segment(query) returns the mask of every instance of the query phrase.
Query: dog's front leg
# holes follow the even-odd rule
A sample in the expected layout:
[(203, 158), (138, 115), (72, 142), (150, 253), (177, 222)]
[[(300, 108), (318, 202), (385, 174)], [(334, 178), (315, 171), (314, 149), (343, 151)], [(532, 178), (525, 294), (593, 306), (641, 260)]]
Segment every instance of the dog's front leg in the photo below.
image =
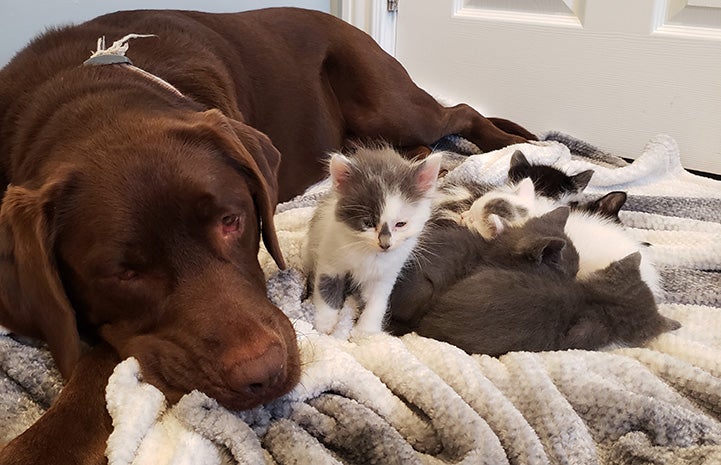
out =
[(83, 356), (75, 368), (71, 377), (57, 399), (44, 415), (26, 431), (9, 443), (0, 453), (0, 465), (31, 465), (42, 464), (65, 465), (95, 465), (107, 463), (105, 453), (107, 440), (112, 430), (111, 418), (105, 407), (105, 390), (108, 379), (119, 360), (114, 350), (105, 344), (99, 344)]

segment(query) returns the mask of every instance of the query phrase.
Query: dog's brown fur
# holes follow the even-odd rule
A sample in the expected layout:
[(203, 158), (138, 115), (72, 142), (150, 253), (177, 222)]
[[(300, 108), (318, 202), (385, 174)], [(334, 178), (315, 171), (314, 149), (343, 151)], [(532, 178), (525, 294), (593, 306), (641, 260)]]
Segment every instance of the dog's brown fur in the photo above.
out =
[[(447, 134), (461, 134), (487, 151), (534, 137), (522, 128), (506, 120), (488, 120), (465, 105), (445, 109), (413, 84), (403, 68), (362, 32), (329, 15), (295, 9), (272, 9), (246, 13), (215, 15), (194, 12), (146, 11), (112, 13), (78, 26), (51, 31), (34, 41), (0, 72), (0, 182), (7, 186), (0, 212), (0, 325), (45, 340), (69, 385), (47, 415), (0, 453), (2, 463), (70, 463), (82, 456), (89, 463), (103, 462), (103, 448), (110, 426), (101, 391), (115, 362), (132, 355), (140, 361), (144, 378), (159, 388), (172, 401), (197, 388), (231, 409), (249, 408), (284, 394), (298, 382), (299, 358), (293, 328), (283, 313), (269, 302), (257, 256), (260, 238), (281, 268), (284, 263), (272, 223), (276, 201), (289, 199), (323, 176), (322, 156), (357, 140), (381, 138), (401, 148), (428, 145)], [(132, 40), (128, 55), (135, 65), (173, 84), (182, 96), (120, 65), (81, 66), (100, 35), (110, 42), (130, 33), (154, 34), (158, 37)], [(83, 356), (81, 338), (98, 345)]]

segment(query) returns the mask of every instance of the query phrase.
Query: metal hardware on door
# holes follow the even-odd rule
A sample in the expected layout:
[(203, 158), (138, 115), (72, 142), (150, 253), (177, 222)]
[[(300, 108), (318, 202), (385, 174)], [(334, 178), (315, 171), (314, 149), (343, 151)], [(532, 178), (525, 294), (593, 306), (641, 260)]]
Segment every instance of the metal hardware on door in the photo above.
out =
[(390, 12), (394, 12), (394, 13), (398, 11), (398, 4), (399, 0), (387, 0), (387, 11)]

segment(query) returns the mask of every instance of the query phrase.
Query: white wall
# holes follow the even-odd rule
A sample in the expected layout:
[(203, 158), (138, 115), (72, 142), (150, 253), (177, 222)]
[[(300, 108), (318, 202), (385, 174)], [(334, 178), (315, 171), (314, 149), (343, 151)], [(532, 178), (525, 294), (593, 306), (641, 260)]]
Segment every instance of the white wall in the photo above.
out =
[(187, 0), (19, 0), (0, 0), (0, 67), (4, 66), (24, 45), (36, 35), (44, 31), (46, 27), (81, 22), (103, 14), (118, 10), (145, 9), (178, 9), (199, 10), (213, 12), (230, 12), (278, 6), (295, 6), (331, 12), (331, 6), (338, 2), (333, 0), (215, 0), (209, 1)]

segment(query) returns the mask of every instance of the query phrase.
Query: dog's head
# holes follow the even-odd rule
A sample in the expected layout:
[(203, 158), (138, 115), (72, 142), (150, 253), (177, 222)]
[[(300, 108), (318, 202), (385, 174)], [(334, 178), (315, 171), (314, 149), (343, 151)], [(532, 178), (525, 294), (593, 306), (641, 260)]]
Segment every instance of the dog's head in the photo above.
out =
[(294, 330), (286, 316), (266, 298), (264, 275), (257, 260), (260, 238), (281, 269), (284, 265), (272, 222), (277, 195), (276, 175), (281, 157), (266, 136), (213, 110), (128, 124), (111, 136), (81, 141), (72, 149), (83, 154), (77, 157), (59, 156), (57, 164), (47, 167), (41, 183), (8, 187), (0, 213), (0, 324), (46, 341), (63, 375), (68, 377), (80, 355), (80, 333), (99, 337), (111, 344), (122, 358), (133, 356), (139, 360), (144, 378), (161, 389), (171, 401), (197, 388), (231, 409), (248, 408), (286, 393), (299, 379), (299, 361)]

